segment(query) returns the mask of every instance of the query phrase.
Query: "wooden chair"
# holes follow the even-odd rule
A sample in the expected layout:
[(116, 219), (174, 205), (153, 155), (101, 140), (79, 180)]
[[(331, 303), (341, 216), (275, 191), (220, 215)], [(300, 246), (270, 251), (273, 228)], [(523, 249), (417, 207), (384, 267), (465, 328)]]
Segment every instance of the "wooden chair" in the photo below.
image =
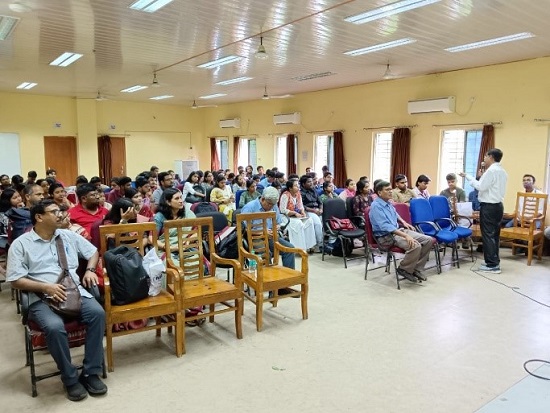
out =
[[(547, 194), (539, 194), (518, 192), (516, 200), (515, 214), (513, 220), (513, 226), (509, 228), (502, 228), (500, 232), (500, 239), (512, 242), (512, 254), (515, 255), (517, 248), (527, 248), (527, 265), (530, 266), (532, 261), (534, 251), (536, 251), (538, 260), (542, 260), (542, 255), (544, 240), (544, 230), (548, 198)], [(539, 227), (537, 230), (537, 223), (539, 223)], [(538, 211), (543, 211), (540, 215)]]
[[(150, 296), (140, 301), (125, 305), (114, 305), (111, 301), (111, 291), (109, 277), (104, 267), (105, 302), (104, 306), (106, 315), (106, 347), (108, 372), (114, 371), (113, 352), (113, 346), (112, 341), (114, 337), (156, 329), (156, 335), (160, 336), (162, 327), (168, 327), (169, 333), (175, 327), (175, 345), (177, 357), (181, 357), (184, 351), (183, 342), (183, 318), (179, 308), (180, 281), (177, 273), (167, 274), (167, 283), (174, 286), (171, 291), (163, 290), (156, 296)], [(157, 232), (155, 223), (149, 223), (109, 225), (100, 227), (100, 251), (102, 256), (105, 252), (109, 238), (114, 239), (114, 246), (124, 245), (137, 248), (142, 255), (144, 254), (144, 236), (149, 232), (153, 241), (153, 245), (157, 245)], [(154, 318), (157, 322), (139, 329), (114, 331), (112, 326), (144, 318)]]
[[(297, 248), (286, 247), (279, 243), (277, 231), (267, 229), (276, 227), (276, 212), (266, 212), (262, 213), (240, 213), (237, 217), (237, 230), (239, 250), (239, 260), (242, 267), (249, 260), (255, 260), (258, 268), (253, 273), (243, 269), (242, 275), (243, 283), (256, 291), (254, 296), (249, 292), (245, 292), (244, 296), (256, 305), (256, 321), (257, 331), (261, 331), (263, 324), (263, 302), (271, 302), (275, 308), (279, 299), (293, 297), (300, 297), (302, 316), (304, 320), (308, 318), (307, 302), (308, 292), (308, 256), (305, 251)], [(295, 270), (278, 265), (280, 252), (292, 253), (301, 255), (301, 270)], [(290, 293), (282, 295), (277, 294), (279, 289), (289, 289)], [(302, 287), (299, 291), (289, 288), (298, 284)], [(253, 254), (245, 249), (244, 242), (248, 245)], [(272, 293), (268, 298), (264, 298), (264, 292)], [(273, 246), (273, 255), (271, 252), (269, 246), (271, 242)], [(268, 227), (268, 220), (272, 225)]]
[[(164, 232), (177, 231), (177, 245), (171, 244), (170, 237), (166, 237), (166, 248), (169, 252), (177, 246), (177, 250), (167, 254), (166, 258), (167, 266), (167, 274), (171, 274), (173, 279), (180, 279), (179, 286), (168, 284), (167, 289), (175, 289), (180, 288), (179, 299), (179, 308), (181, 313), (190, 308), (209, 306), (209, 309), (203, 312), (190, 312), (185, 317), (185, 322), (208, 318), (210, 322), (214, 322), (214, 315), (230, 312), (235, 312), (235, 325), (237, 338), (242, 339), (242, 318), (244, 301), (242, 289), (241, 266), (237, 260), (225, 259), (218, 256), (215, 252), (213, 221), (212, 216), (193, 219), (183, 219), (164, 221)], [(232, 266), (234, 275), (234, 284), (214, 277), (217, 265)], [(204, 259), (203, 246), (203, 239), (207, 239), (210, 252), (210, 275), (205, 272), (207, 267)], [(183, 334), (183, 348), (185, 353), (185, 334)], [(229, 301), (234, 301), (233, 305)]]

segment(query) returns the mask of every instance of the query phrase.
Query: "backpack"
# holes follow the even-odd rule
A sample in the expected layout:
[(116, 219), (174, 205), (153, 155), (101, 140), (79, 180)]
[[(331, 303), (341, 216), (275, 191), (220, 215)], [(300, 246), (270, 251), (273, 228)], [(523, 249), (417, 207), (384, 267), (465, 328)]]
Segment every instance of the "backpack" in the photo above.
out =
[(12, 208), (5, 213), (7, 215), (10, 221), (11, 231), (8, 231), (8, 243), (10, 244), (17, 238), (25, 233), (30, 231), (33, 227), (30, 215), (30, 210), (26, 208)]
[[(185, 202), (187, 203), (191, 203), (202, 202), (204, 199), (204, 197), (199, 197), (190, 193), (186, 195)], [(193, 190), (202, 194), (204, 194), (204, 188), (200, 185), (198, 184), (193, 186)]]
[[(329, 244), (332, 248), (331, 253), (334, 257), (335, 256), (343, 257), (343, 253), (342, 244), (340, 238), (336, 238), (336, 239), (333, 243)], [(345, 247), (346, 257), (348, 257), (352, 254), (353, 248), (354, 246), (352, 241), (347, 239), (344, 243)]]
[(217, 210), (215, 206), (214, 206), (209, 202), (201, 202), (196, 205), (196, 206), (193, 213), (197, 214), (205, 212), (217, 212)]
[(112, 292), (112, 300), (115, 305), (123, 305), (138, 301), (148, 297), (149, 285), (149, 278), (142, 264), (143, 258), (139, 252), (135, 249), (123, 245), (110, 250), (106, 251), (104, 255), (104, 261), (110, 281)]
[(237, 231), (233, 230), (228, 236), (224, 238), (218, 243), (216, 247), (217, 253), (220, 257), (228, 259), (238, 259), (239, 257)]

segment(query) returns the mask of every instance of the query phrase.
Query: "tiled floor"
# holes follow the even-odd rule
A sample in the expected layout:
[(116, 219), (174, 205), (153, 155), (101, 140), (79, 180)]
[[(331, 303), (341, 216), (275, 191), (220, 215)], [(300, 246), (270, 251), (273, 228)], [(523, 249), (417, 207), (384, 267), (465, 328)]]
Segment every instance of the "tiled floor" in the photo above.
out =
[[(318, 253), (310, 259), (309, 320), (301, 321), (299, 300), (287, 299), (280, 302), (278, 308), (265, 307), (264, 332), (256, 333), (252, 304), (246, 303), (243, 324), (244, 339), (236, 340), (232, 315), (219, 316), (215, 323), (186, 329), (186, 354), (179, 360), (174, 355), (172, 337), (165, 334), (157, 340), (152, 332), (114, 339), (116, 371), (108, 376), (109, 395), (74, 403), (66, 400), (58, 377), (40, 382), (38, 398), (30, 398), (29, 370), (25, 367), (22, 328), (5, 284), (0, 296), (0, 366), (0, 407), (1, 412), (30, 411), (55, 412), (68, 410), (97, 412), (126, 411), (144, 412), (175, 411), (301, 412), (475, 412), (526, 377), (522, 362), (533, 358), (550, 359), (550, 309), (516, 293), (524, 294), (550, 306), (550, 258), (527, 267), (525, 257), (510, 257), (510, 250), (502, 249), (502, 274), (484, 278), (470, 270), (477, 265), (463, 260), (460, 270), (447, 266), (441, 275), (428, 271), (428, 281), (418, 286), (404, 281), (400, 292), (396, 289), (394, 276), (384, 275), (382, 268), (369, 274), (369, 279), (364, 281), (364, 260), (353, 261), (345, 271), (341, 258), (327, 257), (323, 264)], [(49, 354), (39, 359), (51, 366)], [(516, 412), (530, 412), (527, 407)]]

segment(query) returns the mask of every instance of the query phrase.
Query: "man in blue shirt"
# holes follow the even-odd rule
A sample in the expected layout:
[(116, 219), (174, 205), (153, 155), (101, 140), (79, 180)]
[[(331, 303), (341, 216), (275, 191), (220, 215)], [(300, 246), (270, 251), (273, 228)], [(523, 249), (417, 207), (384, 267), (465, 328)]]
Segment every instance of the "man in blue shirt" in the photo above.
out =
[[(426, 277), (421, 273), (428, 259), (429, 253), (432, 246), (432, 238), (428, 236), (416, 232), (413, 226), (403, 220), (397, 213), (395, 208), (391, 202), (392, 198), (392, 190), (391, 185), (388, 181), (381, 180), (376, 184), (375, 191), (379, 196), (372, 203), (369, 215), (374, 235), (377, 240), (383, 237), (393, 237), (394, 245), (406, 251), (405, 256), (397, 269), (397, 273), (412, 282), (417, 282), (417, 278), (422, 281), (426, 281)], [(398, 227), (400, 222), (403, 228)]]
[[(261, 197), (246, 204), (241, 211), (243, 213), (253, 213), (274, 211), (276, 214), (276, 220), (277, 224), (280, 224), (282, 219), (277, 204), (279, 195), (277, 190), (272, 187), (267, 187), (263, 192)], [(288, 268), (295, 269), (295, 258), (293, 253), (281, 252), (280, 254), (282, 258), (283, 266)], [(283, 238), (279, 237), (277, 241), (284, 246), (294, 248), (294, 246)], [(270, 237), (269, 244), (271, 254), (273, 254), (273, 242)], [(272, 220), (267, 221), (268, 229), (272, 229)]]

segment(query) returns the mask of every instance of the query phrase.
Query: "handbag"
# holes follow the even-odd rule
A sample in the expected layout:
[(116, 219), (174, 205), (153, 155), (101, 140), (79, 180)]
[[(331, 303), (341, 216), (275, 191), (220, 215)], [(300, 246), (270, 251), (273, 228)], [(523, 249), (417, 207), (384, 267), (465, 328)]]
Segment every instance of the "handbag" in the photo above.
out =
[(53, 311), (60, 315), (68, 317), (76, 317), (80, 316), (82, 303), (79, 288), (69, 272), (65, 250), (61, 236), (56, 237), (56, 245), (60, 267), (63, 269), (56, 283), (65, 287), (66, 300), (62, 301), (57, 301), (50, 297), (45, 297), (43, 299)]
[(329, 220), (329, 225), (332, 230), (337, 231), (342, 231), (355, 230), (356, 228), (354, 224), (349, 220), (351, 219), (343, 218), (345, 219), (337, 218), (333, 216)]

